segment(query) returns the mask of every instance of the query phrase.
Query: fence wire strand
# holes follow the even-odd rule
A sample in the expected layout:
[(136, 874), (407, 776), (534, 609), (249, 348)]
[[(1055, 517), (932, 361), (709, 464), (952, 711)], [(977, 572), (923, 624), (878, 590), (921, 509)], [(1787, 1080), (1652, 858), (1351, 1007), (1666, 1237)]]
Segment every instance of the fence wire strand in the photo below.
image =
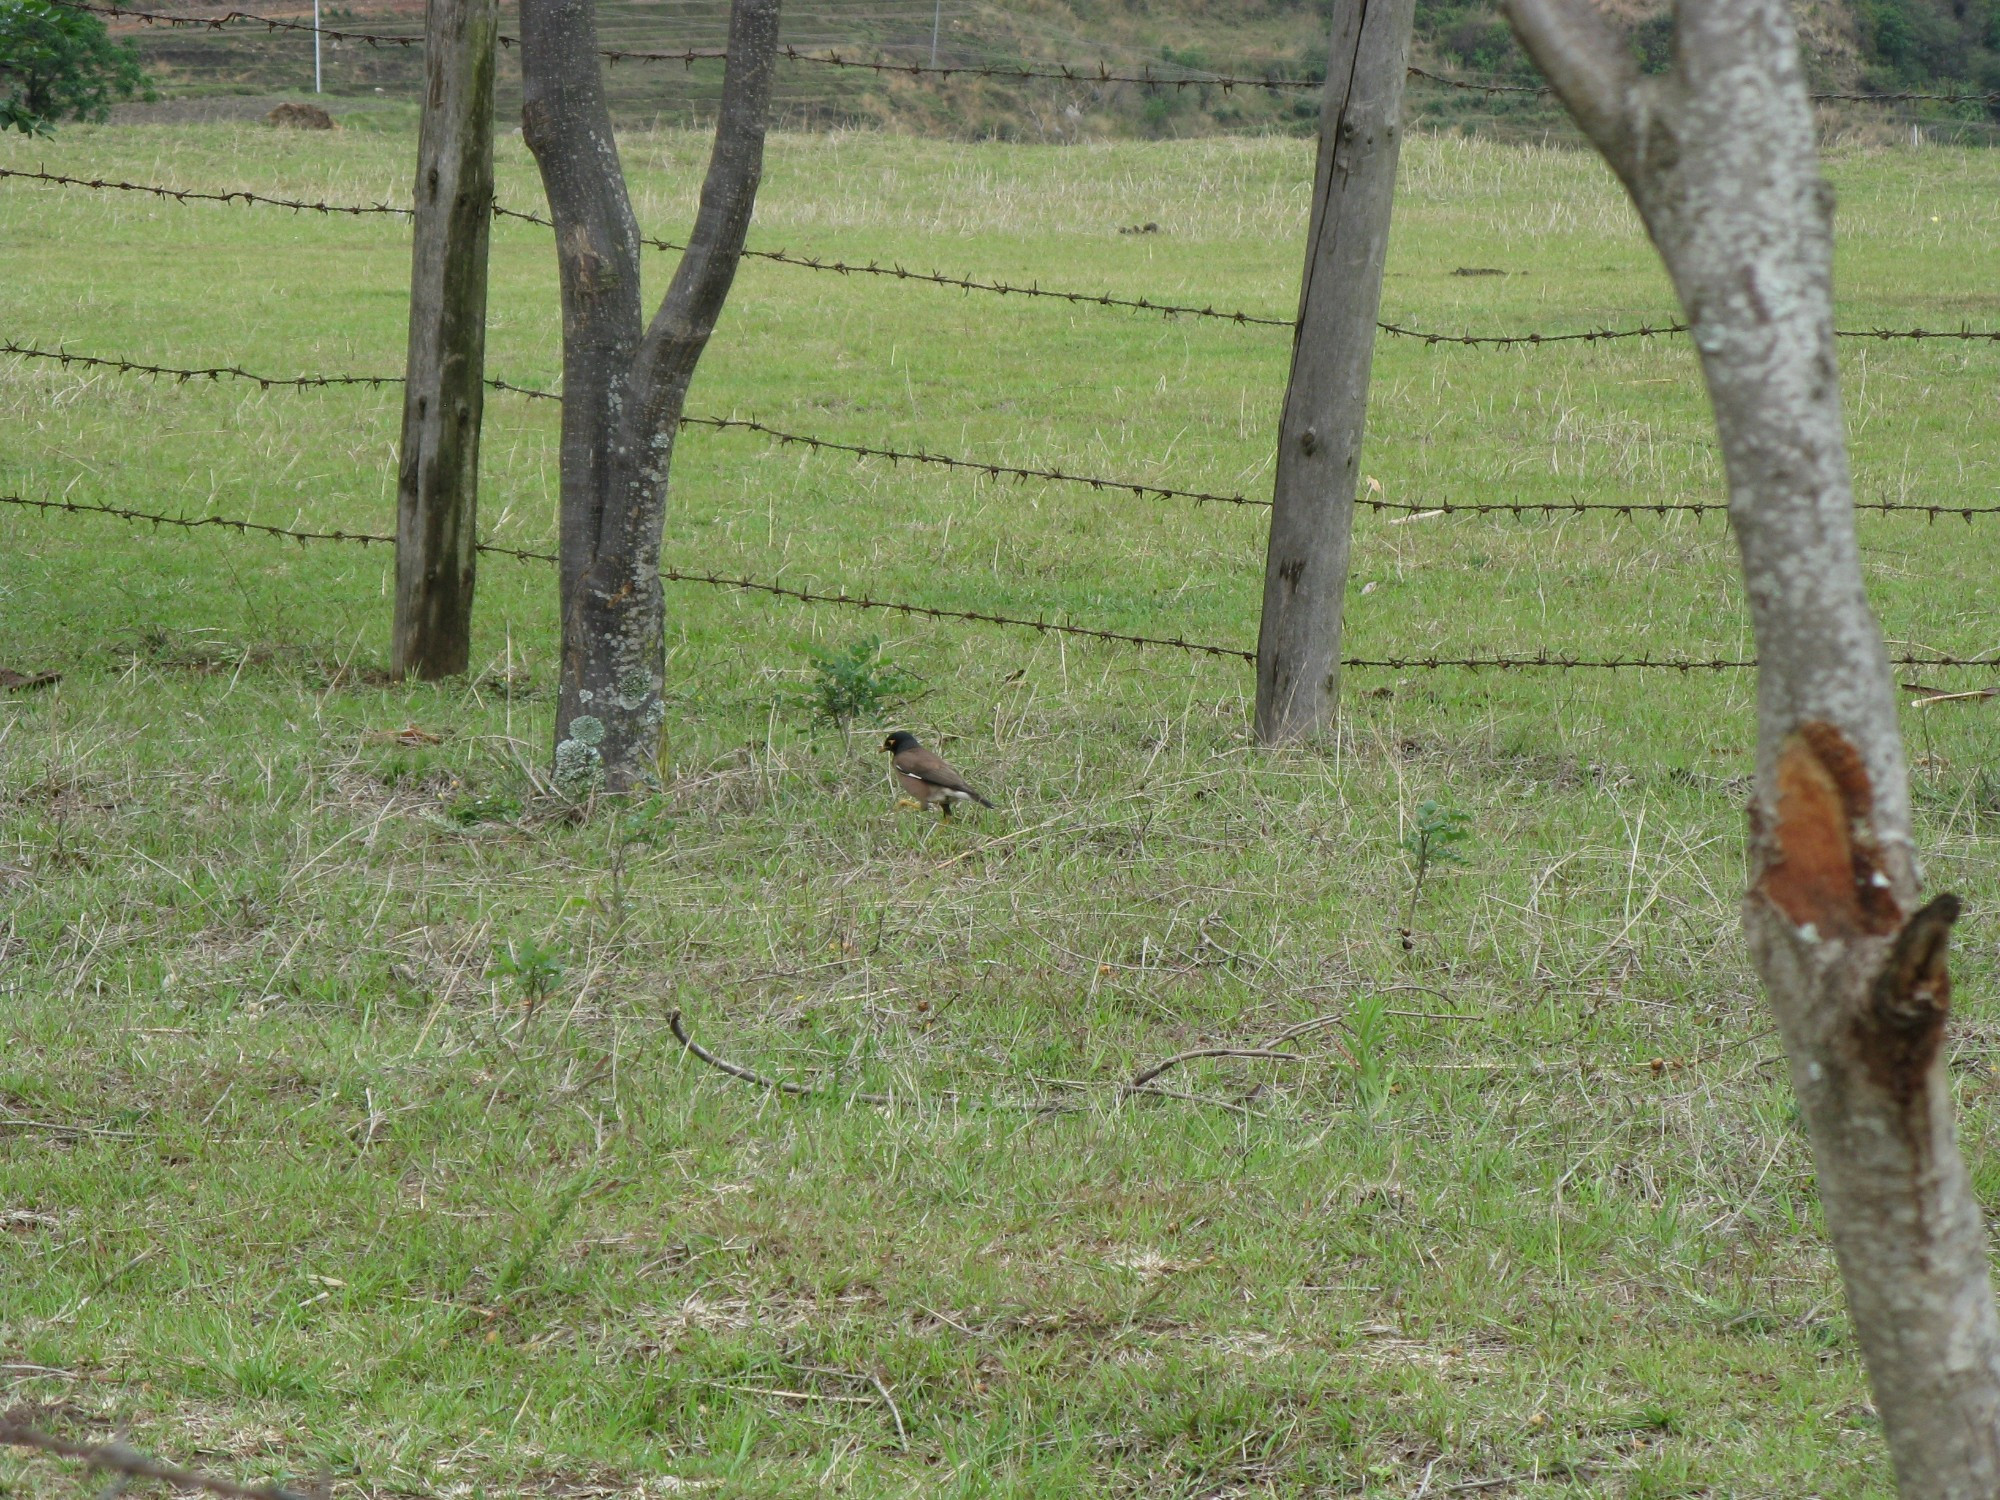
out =
[[(777, 250), (745, 249), (744, 257), (845, 276), (866, 276), (1025, 299), (1044, 299), (1181, 318), (1205, 319), (1247, 326), (1295, 329), (1296, 320), (1149, 297), (1129, 297), (912, 270), (897, 263), (860, 263)], [(140, 193), (181, 202), (200, 201), (271, 206), (326, 214), (412, 216), (413, 209), (390, 204), (344, 205), (260, 194), (246, 190), (215, 192), (0, 167), (0, 179), (16, 179), (54, 186)], [(1382, 333), (1432, 346), (1507, 348), (1654, 338), (1688, 333), (1687, 324), (1671, 321), (1632, 328), (1488, 335), (1436, 332), (1388, 322), (1376, 323)], [(2000, 343), (2000, 331), (1962, 328), (1956, 330), (1898, 329), (1836, 329), (1836, 336), (1855, 339)], [(493, 215), (553, 229), (552, 219), (539, 213), (515, 209), (495, 202)], [(686, 246), (664, 238), (641, 235), (643, 245), (676, 253)]]
[[(1070, 472), (1062, 469), (1016, 466), (923, 451), (886, 448), (794, 433), (754, 419), (683, 414), (681, 425), (758, 434), (779, 445), (970, 472), (996, 479), (1037, 480), (1158, 498), (1268, 510), (1272, 502), (1235, 493), (1209, 492)], [(173, 366), (116, 357), (91, 356), (9, 340), (0, 338), (0, 354), (172, 380), (175, 384), (236, 378), (266, 388), (401, 387), (403, 376), (329, 374), (280, 377), (256, 373), (239, 365)], [(1600, 514), (1625, 518), (1687, 514), (1698, 517), (1728, 511), (1725, 501), (1659, 502), (1510, 501), (1455, 502), (1394, 501), (1365, 493), (1354, 500), (1358, 508), (1417, 519), (1448, 515), (1512, 515), (1517, 517)], [(1975, 517), (2000, 513), (2000, 506), (1953, 505), (1884, 501), (1855, 501), (1855, 510), (1970, 521)], [(487, 377), (488, 388), (534, 400), (561, 402), (560, 393)]]
[[(812, 603), (881, 611), (937, 620), (974, 622), (1144, 648), (1157, 648), (1254, 663), (1256, 651), (1172, 637), (1135, 634), (1041, 618), (951, 608), (837, 592), (808, 589), (738, 575), (661, 566), (662, 582), (706, 585)], [(1757, 665), (1756, 657), (1670, 657), (1649, 654), (1591, 657), (1542, 649), (1531, 655), (1429, 653), (1407, 657), (1344, 657), (1343, 666), (1360, 669), (1407, 670), (1665, 670), (1683, 673), (1749, 669)], [(217, 516), (186, 517), (83, 502), (0, 495), (0, 505), (38, 510), (42, 514), (94, 515), (139, 524), (195, 530), (209, 528), (300, 542), (393, 543), (394, 537), (371, 533), (300, 530)], [(1934, 668), (1992, 668), (2000, 664), (1993, 656), (1966, 658), (1931, 652), (1890, 657), (1892, 666)], [(554, 554), (481, 542), (475, 548), (480, 553), (553, 564), (558, 560)]]

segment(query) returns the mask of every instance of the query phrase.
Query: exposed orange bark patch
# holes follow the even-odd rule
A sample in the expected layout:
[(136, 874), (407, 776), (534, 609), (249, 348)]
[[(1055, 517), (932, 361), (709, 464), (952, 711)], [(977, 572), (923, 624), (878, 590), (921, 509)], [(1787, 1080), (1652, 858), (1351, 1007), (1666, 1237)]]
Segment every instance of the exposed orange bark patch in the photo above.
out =
[(1773, 855), (1758, 883), (1759, 890), (1798, 927), (1810, 926), (1823, 938), (1894, 932), (1903, 916), (1881, 870), (1871, 824), (1872, 786), (1858, 751), (1835, 726), (1821, 721), (1808, 721), (1788, 736), (1780, 750), (1777, 767), (1777, 821), (1771, 837)]
[(1950, 931), (1962, 908), (1959, 898), (1947, 892), (1921, 908), (1899, 934), (1885, 966), (1874, 982), (1870, 1006), (1856, 1028), (1863, 1059), (1877, 1080), (1907, 1104), (1920, 1091), (1941, 1043), (1951, 1003), (1951, 985), (1947, 961)]

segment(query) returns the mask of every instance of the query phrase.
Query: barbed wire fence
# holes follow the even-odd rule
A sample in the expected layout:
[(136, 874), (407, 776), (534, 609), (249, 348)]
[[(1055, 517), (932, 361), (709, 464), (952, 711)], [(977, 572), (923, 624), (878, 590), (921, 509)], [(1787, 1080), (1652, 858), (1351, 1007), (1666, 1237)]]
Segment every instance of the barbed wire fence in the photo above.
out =
[[(1022, 483), (1058, 484), (1155, 500), (1269, 510), (1269, 499), (798, 433), (750, 417), (688, 415), (682, 426), (753, 435), (780, 446)], [(745, 256), (812, 272), (1151, 315), (1231, 323), (1244, 328), (1295, 329), (1295, 319), (1167, 298), (1094, 292), (760, 248)], [(1161, 634), (1129, 633), (1072, 621), (877, 598), (864, 591), (810, 589), (721, 572), (666, 567), (663, 580), (928, 619), (986, 624), (1254, 663), (1255, 651)], [(9, 337), (0, 339), (0, 355), (186, 384), (232, 380), (270, 391), (402, 387), (404, 376), (343, 373), (265, 374), (235, 364), (175, 365), (121, 355), (83, 354)], [(1172, 88), (1191, 84), (1288, 89), (1318, 88), (1319, 79), (1210, 73), (1175, 76), (1076, 67), (929, 66), (784, 48), (791, 63), (949, 77), (1046, 78)], [(390, 203), (339, 203), (238, 189), (213, 189), (57, 173), (0, 167), (0, 178), (43, 187), (137, 194), (180, 204), (245, 205), (329, 216), (411, 218), (412, 208)], [(1596, 515), (1615, 520), (1727, 513), (1721, 501), (1395, 500), (1364, 492), (1356, 507), (1401, 518)], [(1542, 649), (1532, 654), (1470, 653), (1347, 658), (1347, 666), (1395, 669), (1563, 669), (1717, 671), (1753, 668), (1754, 658), (1580, 654)], [(63, 499), (0, 494), (0, 505), (50, 515), (92, 515), (160, 528), (199, 529), (306, 544), (393, 544), (390, 535), (337, 529), (309, 530), (217, 515), (191, 516)], [(1382, 320), (1381, 333), (1433, 347), (1508, 349), (1662, 339), (1687, 334), (1687, 325), (1673, 319), (1632, 327), (1490, 333), (1443, 332)], [(372, 46), (416, 47), (424, 38), (335, 28), (242, 11), (186, 16), (71, 0), (50, 0), (68, 9), (173, 28), (261, 27), (273, 31), (301, 31)], [(1837, 329), (1842, 338), (2000, 344), (2000, 330), (1909, 328)], [(1966, 521), (2000, 513), (2000, 505), (1949, 505), (1882, 500), (1858, 503), (1863, 512)], [(694, 64), (722, 58), (720, 49), (605, 50), (605, 60)], [(1411, 74), (1444, 86), (1486, 93), (1547, 93), (1543, 87), (1452, 78), (1412, 67)], [(1988, 667), (1995, 659), (1934, 653), (1896, 658), (1901, 667)], [(1999, 103), (2000, 94), (1905, 93), (1824, 97)], [(480, 541), (478, 552), (525, 562), (555, 562), (553, 553)], [(560, 393), (490, 377), (487, 387), (532, 401), (561, 401)], [(547, 215), (493, 202), (494, 217), (553, 228)], [(645, 235), (644, 244), (666, 252), (685, 248), (670, 239)]]

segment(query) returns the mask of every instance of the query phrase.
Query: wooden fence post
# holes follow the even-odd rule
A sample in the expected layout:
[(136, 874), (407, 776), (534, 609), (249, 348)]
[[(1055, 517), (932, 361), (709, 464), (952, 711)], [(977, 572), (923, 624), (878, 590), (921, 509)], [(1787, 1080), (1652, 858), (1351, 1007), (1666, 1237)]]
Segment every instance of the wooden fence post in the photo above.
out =
[(1279, 743), (1318, 734), (1333, 722), (1338, 706), (1342, 620), (1356, 482), (1402, 125), (1402, 102), (1413, 18), (1413, 0), (1336, 0), (1298, 326), (1280, 433), (1257, 660), (1256, 735), (1263, 743)]
[(419, 139), (406, 386), (398, 486), (396, 593), (391, 672), (434, 680), (467, 670), (475, 567), (478, 452), (483, 406), (484, 348), (493, 175), (493, 108), (498, 0), (428, 0), (426, 24), (426, 87)]

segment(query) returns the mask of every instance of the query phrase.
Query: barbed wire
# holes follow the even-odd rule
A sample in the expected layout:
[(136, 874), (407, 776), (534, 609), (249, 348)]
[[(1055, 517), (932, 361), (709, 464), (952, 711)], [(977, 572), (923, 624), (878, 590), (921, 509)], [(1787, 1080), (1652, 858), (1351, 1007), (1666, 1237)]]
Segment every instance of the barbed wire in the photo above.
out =
[[(743, 255), (809, 270), (846, 275), (867, 275), (1013, 297), (1052, 299), (1068, 303), (1229, 322), (1237, 325), (1295, 329), (1296, 320), (1144, 297), (1133, 298), (911, 270), (898, 264), (856, 263), (777, 250), (746, 249)], [(0, 167), (0, 179), (14, 178), (56, 186), (140, 193), (178, 201), (238, 202), (331, 214), (411, 216), (413, 209), (391, 205), (341, 205), (264, 195), (245, 190), (213, 192)], [(1677, 322), (1633, 328), (1489, 335), (1441, 333), (1378, 321), (1380, 332), (1430, 345), (1505, 347), (1650, 338), (1688, 333), (1688, 326)], [(2000, 342), (2000, 330), (1876, 329), (1836, 329), (1837, 337), (1880, 340)], [(493, 215), (553, 229), (552, 220), (540, 213), (515, 209), (495, 202)], [(685, 245), (667, 239), (641, 235), (642, 244), (664, 251), (682, 251)]]
[(304, 32), (339, 40), (360, 42), (371, 46), (392, 45), (401, 47), (420, 46), (425, 40), (422, 34), (382, 34), (338, 29), (310, 22), (293, 21), (237, 10), (206, 16), (190, 16), (93, 3), (89, 0), (44, 0), (58, 8), (173, 28), (220, 30), (232, 25), (260, 26), (270, 32)]
[(894, 464), (906, 462), (982, 474), (992, 478), (1032, 479), (1077, 485), (1098, 491), (1115, 491), (1143, 498), (1182, 499), (1201, 504), (1215, 503), (1250, 508), (1269, 508), (1272, 502), (1236, 494), (1209, 492), (1075, 473), (1058, 469), (1008, 465), (926, 452), (875, 447), (790, 433), (756, 420), (736, 418), (683, 417), (684, 424), (758, 433), (784, 445), (798, 445), (814, 450), (885, 459)]
[[(786, 431), (754, 419), (683, 414), (681, 425), (755, 433), (782, 445), (811, 449), (981, 474), (993, 479), (1040, 480), (1157, 498), (1268, 509), (1269, 500), (1075, 473), (1059, 469), (1012, 465), (915, 450), (902, 450), (834, 440)], [(393, 386), (405, 384), (402, 376), (342, 375), (266, 376), (235, 365), (182, 367), (51, 350), (9, 339), (0, 342), (0, 354), (172, 379), (178, 383), (199, 380), (241, 379), (267, 389), (275, 387)], [(561, 401), (560, 394), (490, 378), (487, 386), (533, 399)]]
[(180, 1491), (203, 1491), (231, 1500), (326, 1500), (331, 1488), (326, 1476), (306, 1494), (276, 1484), (244, 1485), (222, 1477), (175, 1466), (119, 1443), (91, 1444), (60, 1438), (11, 1418), (0, 1418), (0, 1445), (26, 1448), (81, 1462), (89, 1468), (126, 1476), (124, 1481), (114, 1482), (106, 1494), (118, 1494), (132, 1478), (163, 1482)]
[[(1946, 92), (1911, 90), (1907, 91), (1814, 91), (1808, 97), (1815, 102), (1888, 102), (2000, 103), (2000, 91), (1954, 91)], [(1412, 65), (1406, 69), (1409, 76), (1454, 89), (1493, 95), (1509, 94), (1554, 97), (1554, 90), (1547, 85), (1512, 84), (1451, 77)]]
[[(198, 367), (179, 367), (135, 361), (120, 357), (105, 357), (77, 354), (64, 349), (49, 349), (5, 339), (0, 341), (0, 354), (56, 362), (65, 367), (73, 365), (171, 379), (179, 384), (203, 379), (214, 382), (227, 378), (253, 383), (263, 389), (360, 386), (374, 388), (405, 384), (405, 377), (343, 374), (282, 377), (257, 374), (238, 365)], [(531, 391), (524, 388), (508, 386), (509, 391), (561, 400), (554, 393)]]
[[(1108, 63), (1035, 65), (1027, 62), (944, 64), (857, 57), (830, 50), (814, 52), (787, 45), (778, 48), (779, 57), (789, 62), (840, 69), (948, 80), (957, 77), (1020, 81), (1045, 80), (1084, 84), (1130, 84), (1150, 88), (1216, 87), (1222, 89), (1310, 90), (1324, 87), (1324, 77), (1196, 71), (1173, 75), (1158, 74), (1149, 66), (1137, 73), (1115, 72)], [(192, 17), (92, 3), (88, 0), (47, 0), (63, 8), (155, 25), (219, 30), (230, 25), (260, 26), (269, 31), (305, 32), (369, 45), (406, 47), (423, 44), (423, 36), (358, 32), (233, 10), (212, 16)], [(1809, 95), (1818, 102), (2000, 102), (2000, 91), (1910, 91), (1822, 91)], [(1450, 89), (1492, 95), (1553, 96), (1549, 86), (1459, 78), (1410, 65), (1407, 75)], [(726, 60), (727, 49), (689, 47), (677, 49), (599, 49), (598, 55), (612, 64), (627, 61), (692, 64)], [(519, 37), (502, 34), (498, 39), (503, 49), (521, 46)]]
[[(897, 450), (789, 432), (754, 419), (682, 415), (681, 425), (751, 432), (786, 446), (980, 473), (995, 479), (1040, 480), (1160, 498), (1268, 509), (1272, 502), (1235, 493), (1206, 492), (1048, 469), (1007, 465), (916, 450)], [(47, 348), (0, 338), (0, 354), (187, 382), (201, 380), (239, 379), (265, 388), (378, 387), (404, 385), (405, 377), (386, 375), (308, 375), (281, 377), (260, 374), (238, 365), (175, 366)], [(1722, 501), (1609, 502), (1605, 501), (1394, 501), (1366, 494), (1355, 497), (1356, 507), (1417, 518), (1451, 515), (1512, 515), (1601, 514), (1619, 517), (1722, 514), (1729, 507)], [(1879, 500), (1854, 502), (1855, 510), (1965, 520), (2000, 513), (1997, 505), (1950, 505)], [(561, 402), (559, 393), (487, 377), (486, 387), (530, 399)]]
[[(879, 58), (860, 58), (833, 51), (808, 52), (789, 45), (778, 48), (779, 58), (792, 63), (915, 77), (933, 77), (943, 82), (958, 78), (1016, 81), (1043, 80), (1095, 85), (1129, 84), (1154, 89), (1164, 88), (1215, 87), (1228, 94), (1238, 88), (1277, 90), (1308, 90), (1323, 87), (1324, 79), (1262, 75), (1207, 73), (1163, 75), (1147, 67), (1136, 73), (1113, 71), (1109, 63), (1036, 65), (1025, 63), (926, 64)], [(718, 49), (690, 49), (674, 50), (599, 50), (607, 61), (678, 62), (690, 67), (694, 62), (717, 60), (727, 55)], [(502, 36), (502, 46), (518, 45), (518, 39)]]
[[(1415, 518), (1450, 515), (1485, 515), (1504, 514), (1517, 516), (1596, 513), (1627, 518), (1645, 515), (1660, 517), (1678, 514), (1701, 516), (1726, 513), (1729, 508), (1726, 501), (1691, 501), (1683, 502), (1555, 501), (1407, 502), (1358, 495), (1355, 505), (1377, 512), (1392, 512)], [(1950, 505), (1879, 500), (1871, 501), (1856, 500), (1851, 504), (1855, 511), (1923, 516), (1929, 520), (1960, 519), (1970, 523), (1975, 517), (2000, 514), (2000, 505)]]
[(1457, 90), (1494, 95), (1511, 94), (1545, 96), (1551, 96), (1553, 92), (1547, 85), (1513, 84), (1456, 78), (1411, 65), (1405, 68), (1408, 76)]
[[(848, 262), (779, 250), (745, 249), (742, 255), (800, 268), (844, 275), (867, 275), (1007, 296), (1054, 299), (1073, 304), (1142, 311), (1170, 317), (1186, 316), (1224, 321), (1246, 326), (1295, 327), (1295, 320), (1192, 304), (1179, 304), (1146, 297), (1124, 298), (1108, 293), (1093, 293), (955, 276), (937, 271), (915, 271), (898, 264)], [(553, 229), (552, 219), (538, 213), (510, 208), (496, 202), (492, 210), (496, 217), (514, 219)], [(683, 243), (641, 234), (641, 244), (663, 251), (680, 252), (687, 248)]]
[(287, 528), (243, 519), (215, 516), (188, 517), (79, 501), (39, 499), (14, 495), (0, 495), (0, 505), (32, 509), (42, 512), (102, 516), (134, 523), (192, 530), (210, 528), (246, 535), (255, 534), (302, 543), (331, 542), (369, 544), (394, 544), (394, 535), (343, 531), (315, 531)]
[(0, 179), (20, 179), (51, 185), (105, 191), (133, 192), (184, 203), (196, 201), (272, 206), (331, 215), (383, 215), (411, 217), (414, 209), (387, 204), (347, 205), (270, 196), (244, 190), (218, 192), (99, 178), (86, 178), (54, 173), (39, 169), (33, 171), (0, 167)]
[[(662, 566), (661, 581), (707, 585), (813, 603), (882, 611), (938, 620), (976, 622), (1146, 648), (1159, 648), (1255, 663), (1257, 652), (1238, 647), (1124, 632), (1035, 617), (1015, 616), (796, 587), (739, 575)], [(1532, 655), (1481, 654), (1343, 658), (1343, 666), (1361, 669), (1408, 670), (1668, 670), (1684, 673), (1755, 668), (1757, 658), (1624, 656), (1586, 657), (1543, 649)], [(296, 530), (226, 517), (183, 517), (85, 502), (40, 500), (14, 495), (0, 495), (0, 505), (35, 509), (40, 512), (100, 516), (141, 524), (189, 529), (213, 528), (307, 542), (393, 543), (394, 537), (370, 533)], [(1906, 654), (1889, 658), (1890, 665), (1933, 668), (2000, 668), (2000, 660), (1992, 656), (1966, 658), (1933, 652), (1925, 655)], [(480, 542), (475, 550), (525, 561), (556, 563), (556, 554)]]

